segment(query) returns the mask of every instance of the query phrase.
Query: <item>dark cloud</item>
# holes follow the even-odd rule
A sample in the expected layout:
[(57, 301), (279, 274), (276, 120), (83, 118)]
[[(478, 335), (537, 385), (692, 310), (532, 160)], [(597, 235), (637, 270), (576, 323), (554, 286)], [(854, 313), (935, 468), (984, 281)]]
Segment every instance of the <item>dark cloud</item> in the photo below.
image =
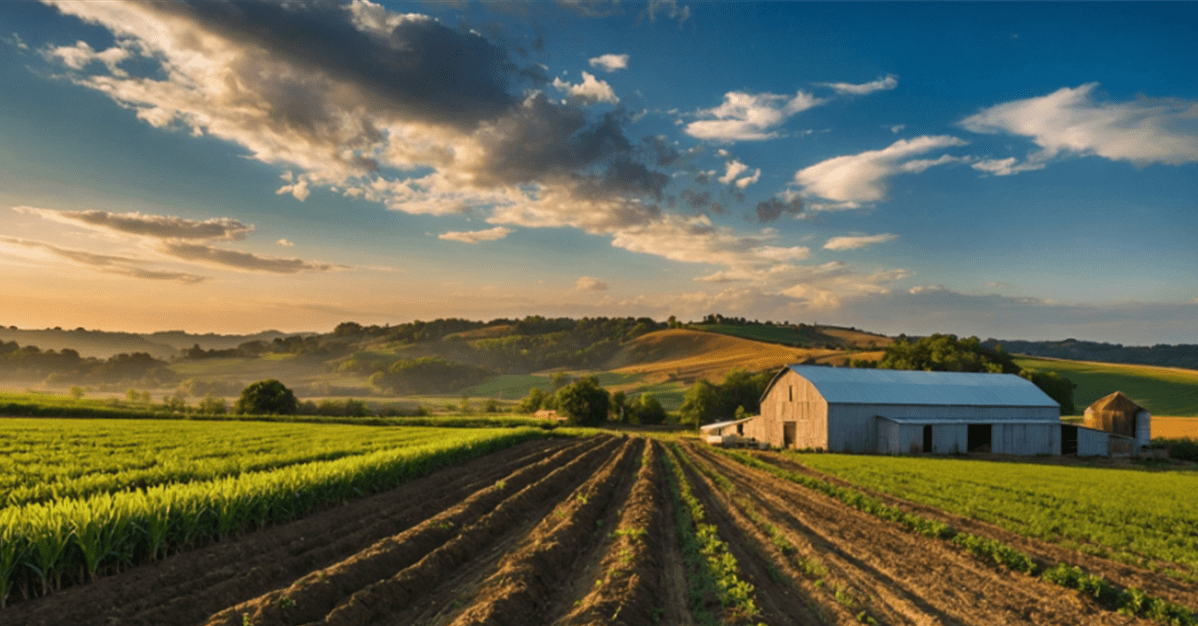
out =
[(646, 156), (646, 160), (653, 162), (657, 167), (668, 167), (680, 161), (681, 155), (675, 147), (666, 142), (665, 138), (660, 136), (654, 136), (650, 137), (645, 137), (642, 142)]
[(718, 202), (712, 202), (709, 208), (710, 211), (717, 214), (722, 214), (726, 211), (726, 207), (722, 203)]
[(702, 209), (708, 207), (711, 203), (710, 193), (706, 191), (700, 193), (690, 189), (684, 189), (680, 194), (683, 200), (691, 207), (697, 209)]
[(273, 54), (337, 80), (353, 83), (365, 94), (372, 95), (413, 116), (465, 128), (498, 116), (518, 102), (509, 92), (511, 77), (535, 78), (542, 74), (537, 69), (516, 67), (505, 51), (472, 32), (453, 30), (430, 18), (404, 19), (389, 29), (381, 24), (369, 37), (356, 27), (347, 4), (328, 2), (248, 2), (167, 2), (154, 5), (161, 11), (186, 16), (203, 28), (236, 41), (252, 42)]
[(802, 200), (797, 197), (789, 201), (785, 201), (776, 197), (773, 197), (766, 201), (759, 202), (756, 208), (757, 218), (759, 222), (764, 223), (771, 222), (777, 219), (783, 214), (798, 215), (802, 210)]
[(273, 257), (197, 244), (193, 244), (177, 241), (169, 241), (162, 244), (160, 251), (180, 259), (229, 267), (240, 270), (288, 274), (309, 271), (329, 271), (339, 267), (329, 264), (309, 262), (296, 258)]

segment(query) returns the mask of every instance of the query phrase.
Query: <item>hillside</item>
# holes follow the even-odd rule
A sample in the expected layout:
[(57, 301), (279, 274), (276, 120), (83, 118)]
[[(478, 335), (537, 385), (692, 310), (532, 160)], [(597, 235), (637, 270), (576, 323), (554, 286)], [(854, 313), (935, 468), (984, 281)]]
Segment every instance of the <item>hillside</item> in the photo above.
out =
[(15, 342), (22, 346), (35, 346), (42, 350), (74, 350), (84, 357), (109, 358), (117, 354), (146, 353), (158, 359), (168, 359), (176, 356), (182, 351), (197, 345), (206, 350), (221, 350), (233, 348), (250, 341), (270, 342), (277, 337), (284, 337), (289, 335), (276, 331), (265, 331), (249, 335), (194, 334), (183, 331), (163, 331), (143, 334), (84, 329), (80, 328), (70, 330), (58, 328), (36, 329), (24, 329), (0, 326), (0, 342)]
[(689, 384), (700, 378), (718, 383), (728, 371), (736, 367), (751, 371), (780, 368), (784, 365), (812, 360), (818, 363), (825, 363), (844, 358), (843, 352), (837, 350), (796, 348), (735, 337), (719, 333), (682, 329), (669, 329), (646, 334), (625, 344), (608, 365), (617, 373), (641, 374), (644, 382), (653, 383), (680, 381)]
[(1020, 367), (1057, 372), (1078, 385), (1073, 395), (1079, 416), (1094, 401), (1116, 390), (1121, 391), (1154, 414), (1178, 416), (1198, 416), (1198, 371), (1177, 368), (1037, 358), (1020, 358), (1014, 359)]
[(728, 323), (726, 319), (723, 323), (688, 324), (691, 329), (717, 333), (758, 341), (804, 348), (846, 349), (882, 349), (894, 341), (890, 337), (852, 328), (799, 324)]

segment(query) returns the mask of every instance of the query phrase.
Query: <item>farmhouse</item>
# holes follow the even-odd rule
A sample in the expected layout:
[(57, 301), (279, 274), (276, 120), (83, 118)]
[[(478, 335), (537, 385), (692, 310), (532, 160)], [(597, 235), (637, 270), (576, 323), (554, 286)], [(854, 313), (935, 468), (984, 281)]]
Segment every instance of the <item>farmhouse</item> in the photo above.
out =
[(760, 415), (743, 427), (744, 435), (780, 448), (806, 448), (848, 452), (913, 453), (952, 453), (978, 451), (1023, 455), (1062, 454), (1062, 428), (1059, 405), (1031, 382), (1011, 374), (904, 371), (791, 365), (782, 369), (769, 384), (762, 398)]

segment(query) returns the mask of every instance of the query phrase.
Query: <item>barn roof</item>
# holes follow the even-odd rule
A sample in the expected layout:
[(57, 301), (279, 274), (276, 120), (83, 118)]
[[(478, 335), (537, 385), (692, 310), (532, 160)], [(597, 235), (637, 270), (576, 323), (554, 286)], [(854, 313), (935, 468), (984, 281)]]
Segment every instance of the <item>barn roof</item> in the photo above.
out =
[(1029, 381), (1013, 374), (941, 372), (821, 367), (817, 366), (789, 365), (788, 369), (811, 382), (828, 403), (843, 404), (884, 404), (946, 406), (1059, 407), (1058, 403)]
[(1087, 412), (1112, 412), (1130, 415), (1134, 415), (1145, 408), (1136, 403), (1120, 391), (1116, 391), (1097, 400), (1087, 408)]

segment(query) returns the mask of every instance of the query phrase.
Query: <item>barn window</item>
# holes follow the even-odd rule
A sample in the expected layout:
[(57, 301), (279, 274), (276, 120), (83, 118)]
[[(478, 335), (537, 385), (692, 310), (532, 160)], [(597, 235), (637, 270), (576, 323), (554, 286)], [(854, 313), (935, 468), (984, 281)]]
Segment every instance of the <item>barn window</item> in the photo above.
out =
[(789, 386), (788, 388), (789, 392), (789, 401), (793, 402), (794, 398), (793, 397), (793, 386)]

